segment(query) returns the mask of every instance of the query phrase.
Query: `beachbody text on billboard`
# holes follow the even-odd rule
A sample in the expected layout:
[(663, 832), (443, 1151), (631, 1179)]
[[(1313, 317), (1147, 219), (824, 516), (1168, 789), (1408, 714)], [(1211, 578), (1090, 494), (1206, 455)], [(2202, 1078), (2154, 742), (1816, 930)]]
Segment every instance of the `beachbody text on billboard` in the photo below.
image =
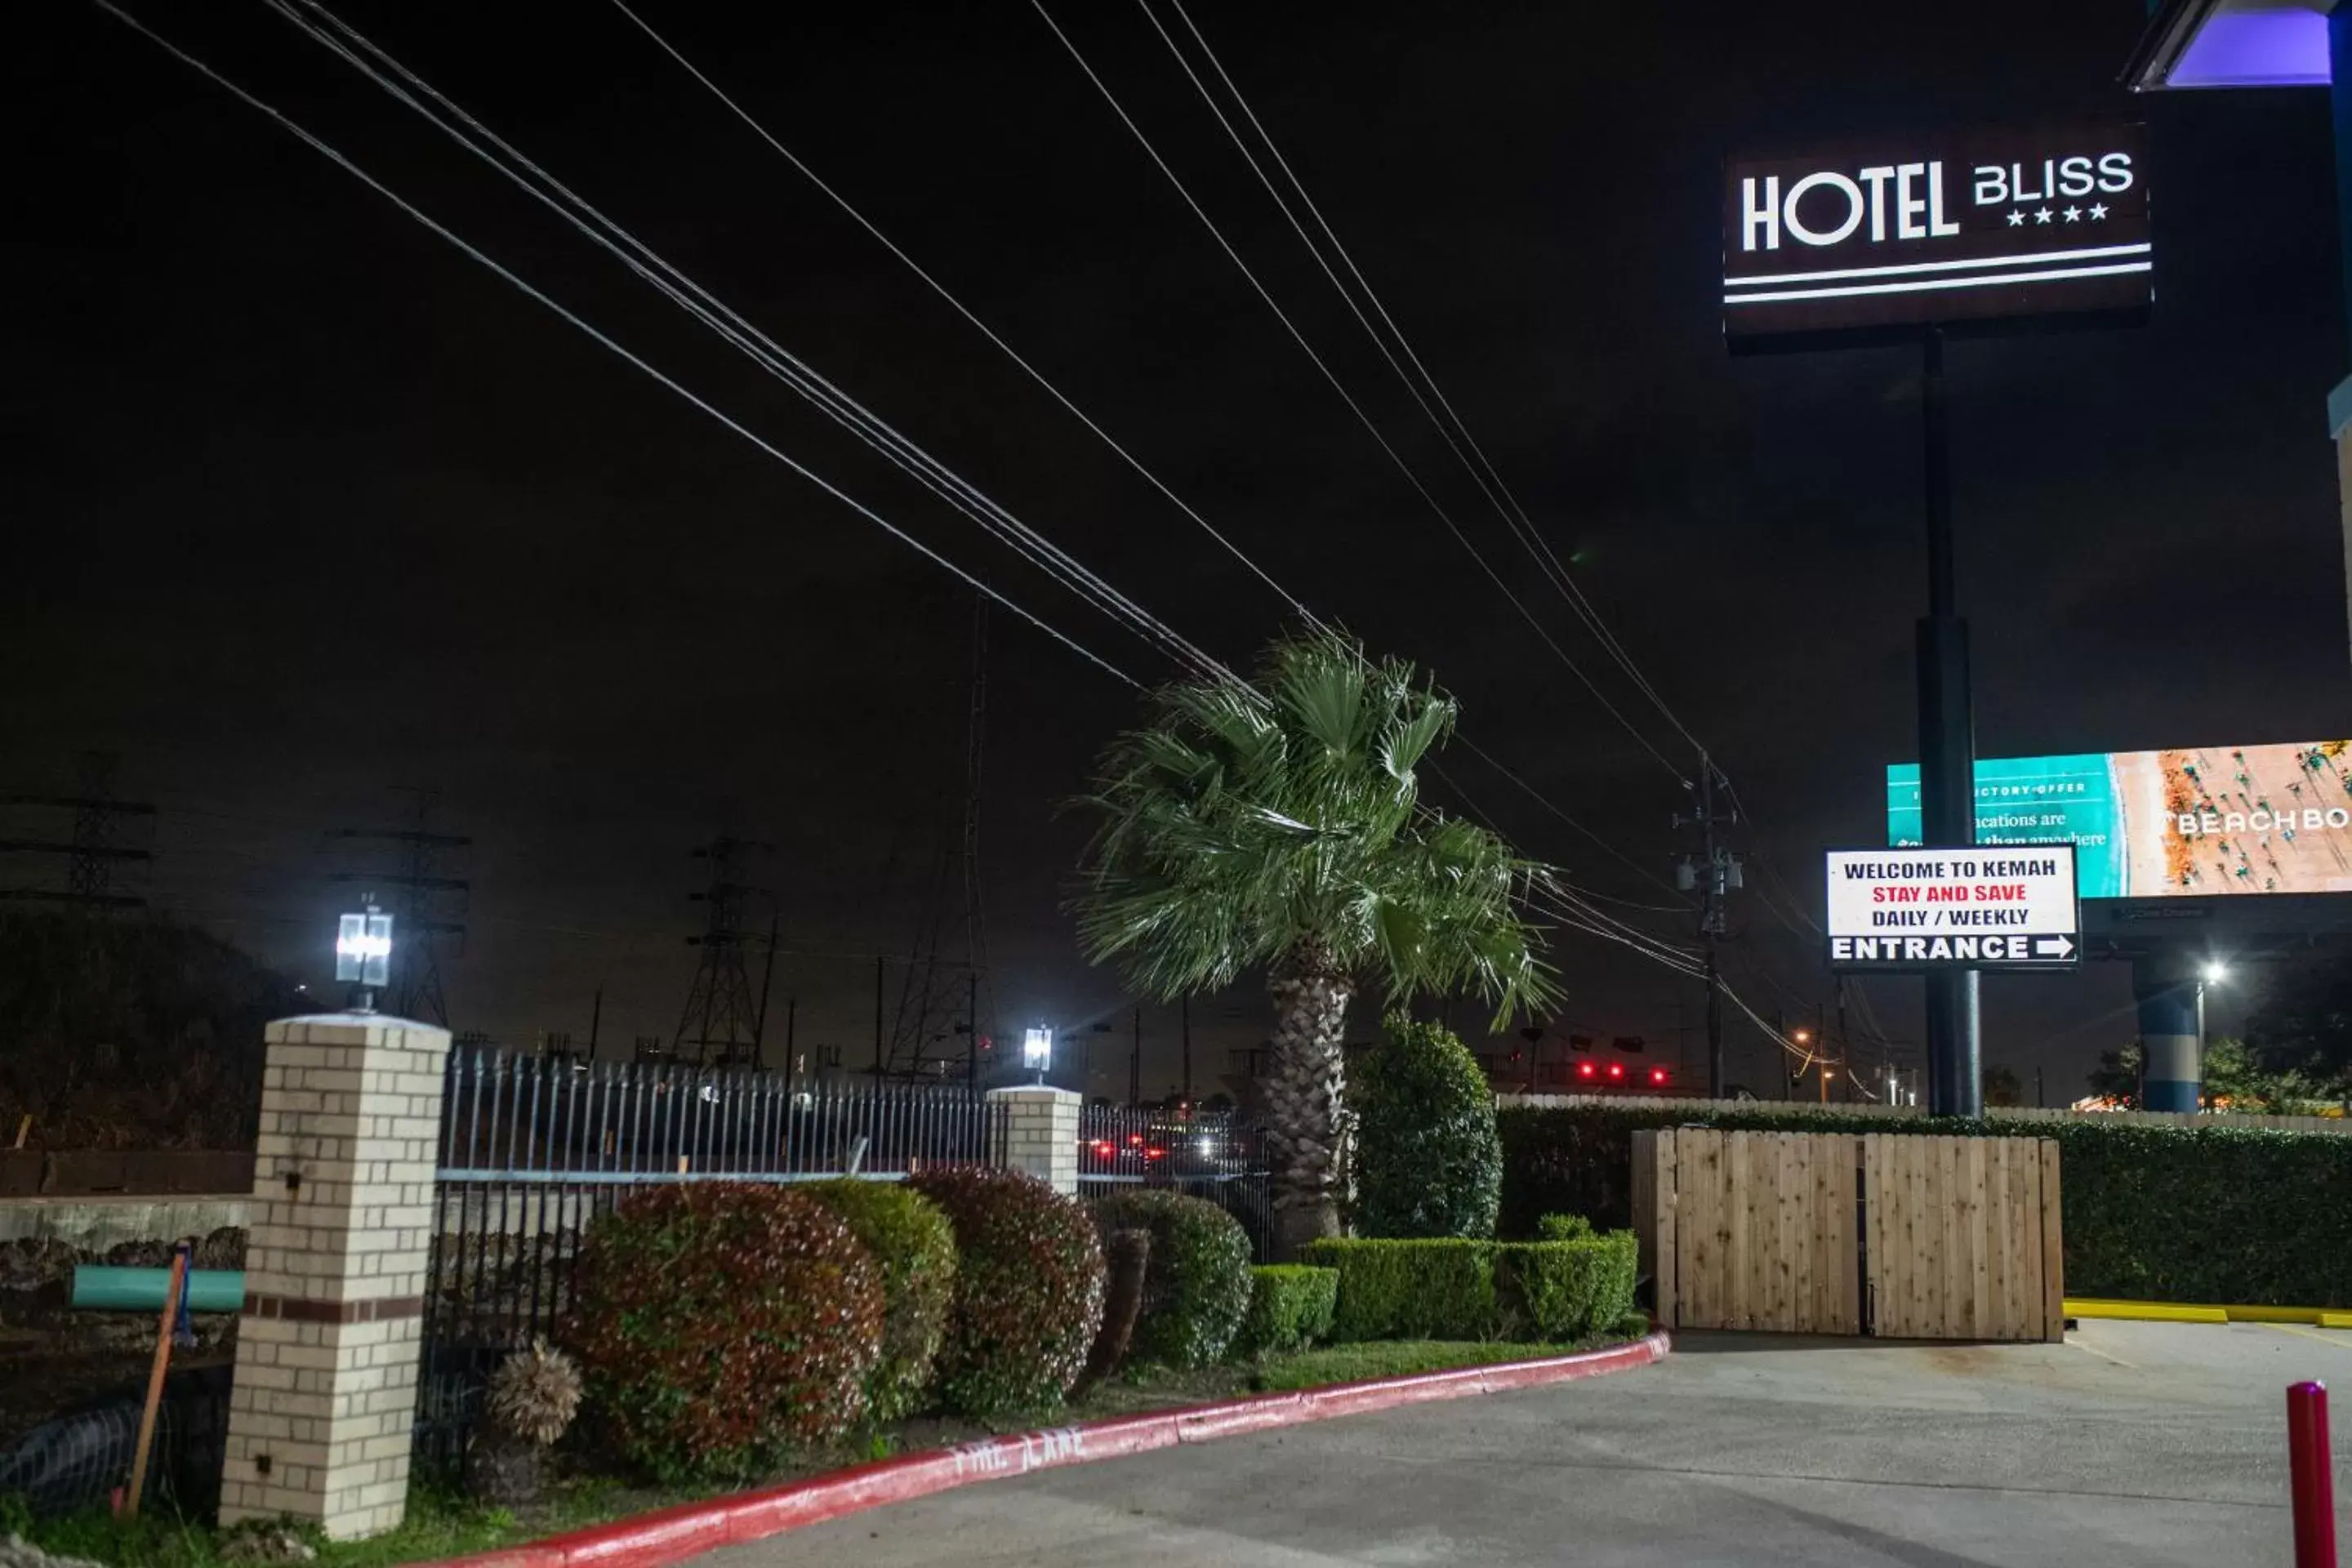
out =
[[(2067, 841), (2078, 847), (2081, 897), (2090, 899), (2352, 893), (2352, 742), (2336, 741), (1979, 760), (1975, 763), (1975, 837), (1978, 846)], [(1915, 763), (1887, 769), (1889, 844), (1900, 848), (1919, 844), (1922, 825), (1919, 773)]]
[(2142, 127), (2115, 125), (2093, 128), (1978, 131), (1785, 157), (1735, 159), (1727, 164), (1725, 203), (1725, 331), (1732, 338), (1812, 333), (2088, 310), (2116, 312), (2145, 309), (2151, 296), (2152, 257)]

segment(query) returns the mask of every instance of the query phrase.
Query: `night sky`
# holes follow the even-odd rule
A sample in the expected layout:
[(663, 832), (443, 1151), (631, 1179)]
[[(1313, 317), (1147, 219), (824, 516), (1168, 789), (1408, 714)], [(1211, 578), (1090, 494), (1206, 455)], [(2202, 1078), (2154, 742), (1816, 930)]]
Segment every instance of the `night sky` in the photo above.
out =
[[(95, 7), (38, 8), (3, 69), (15, 175), (6, 220), (7, 572), (0, 574), (0, 790), (58, 790), (89, 747), (119, 753), (118, 792), (161, 807), (143, 891), (324, 989), (331, 916), (369, 863), (331, 828), (398, 826), (434, 791), (430, 826), (472, 842), (467, 937), (446, 973), (454, 1026), (526, 1044), (543, 1029), (584, 1039), (596, 988), (607, 1054), (674, 1028), (694, 961), (688, 854), (714, 833), (774, 844), (797, 1038), (862, 1064), (872, 1040), (872, 954), (905, 955), (938, 905), (940, 858), (958, 841), (971, 593), (598, 347)], [(1912, 754), (1912, 619), (1923, 600), (1916, 350), (1729, 359), (1717, 323), (1720, 159), (1910, 126), (2138, 116), (2153, 139), (2158, 306), (2147, 328), (1957, 344), (1949, 354), (1963, 602), (1974, 623), (1982, 755), (2299, 740), (2348, 731), (2345, 575), (2324, 398), (2345, 370), (2325, 94), (2223, 92), (2133, 100), (2113, 83), (2144, 18), (2137, 0), (1957, 6), (1196, 5), (1192, 15), (1500, 470), (1677, 714), (1758, 815), (1742, 845), (1818, 912), (1818, 851), (1883, 833), (1883, 765)], [(1675, 773), (1604, 714), (1415, 496), (1025, 5), (735, 7), (645, 0), (645, 16), (1276, 579), (1320, 614), (1423, 664), (1461, 698), (1465, 734), (1649, 873), (1685, 848)], [(341, 13), (789, 347), (1214, 655), (1245, 659), (1283, 625), (1283, 605), (661, 54), (616, 9), (351, 1)], [(130, 7), (736, 417), (1142, 680), (1173, 667), (1013, 559), (260, 5)], [(1134, 694), (1006, 613), (989, 648), (982, 872), (999, 1035), (1030, 1021), (1118, 1020), (1094, 1088), (1124, 1090), (1125, 1000), (1059, 912), (1084, 826), (1057, 808)], [(1075, 40), (1436, 495), (1579, 664), (1685, 773), (1688, 748), (1615, 672), (1421, 420), (1136, 8), (1054, 5)], [(1986, 983), (1988, 1058), (2072, 1093), (2095, 1052), (2130, 1037), (2120, 966)], [(1561, 1028), (1642, 1036), (1699, 1065), (1698, 990), (1625, 950), (1580, 938), (1558, 948), (1572, 993)], [(1458, 747), (1445, 769), (1528, 851), (1600, 894), (1670, 900)], [(1750, 895), (1735, 906), (1730, 982), (1759, 1011), (1796, 1015), (1830, 990), (1810, 941)], [(1255, 991), (1194, 1009), (1201, 1077), (1263, 1035)], [(1148, 1009), (1146, 1089), (1173, 1081), (1173, 1010)], [(1874, 1013), (1916, 1041), (1916, 987), (1874, 982)], [(942, 952), (962, 957), (962, 899), (950, 877)], [(0, 882), (56, 879), (37, 858), (1, 858)], [(1735, 1027), (1734, 1075), (1756, 1079), (1758, 1033)], [(1688, 918), (1620, 910), (1686, 941)]]

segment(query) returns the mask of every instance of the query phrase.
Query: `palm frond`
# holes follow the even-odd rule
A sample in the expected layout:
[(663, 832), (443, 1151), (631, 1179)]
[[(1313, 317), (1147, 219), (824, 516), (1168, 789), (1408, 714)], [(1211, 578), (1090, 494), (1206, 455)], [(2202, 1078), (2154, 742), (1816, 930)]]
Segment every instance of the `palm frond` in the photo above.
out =
[(1557, 976), (1540, 961), (1541, 931), (1524, 919), (1514, 893), (1528, 868), (1500, 838), (1475, 825), (1420, 813), (1416, 770), (1452, 731), (1456, 705), (1402, 661), (1371, 662), (1350, 638), (1318, 631), (1275, 644), (1247, 689), (1226, 683), (1174, 684), (1154, 692), (1148, 723), (1112, 741), (1099, 761), (1093, 790), (1070, 804), (1097, 823), (1071, 904), (1088, 956), (1119, 965), (1140, 990), (1160, 998), (1224, 985), (1253, 967), (1310, 946), (1394, 994), (1469, 989), (1504, 1012), (1548, 1007), (1558, 996)]

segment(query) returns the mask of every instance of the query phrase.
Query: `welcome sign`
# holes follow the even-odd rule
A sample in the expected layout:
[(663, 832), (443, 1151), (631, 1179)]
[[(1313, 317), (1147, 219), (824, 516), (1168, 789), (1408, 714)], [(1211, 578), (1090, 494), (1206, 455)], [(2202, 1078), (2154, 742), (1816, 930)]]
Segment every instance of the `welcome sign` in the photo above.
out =
[(1886, 140), (1800, 155), (1734, 159), (1727, 164), (1724, 203), (1724, 330), (1738, 340), (2086, 312), (2144, 312), (2152, 297), (2153, 259), (2143, 127), (2125, 126), (1986, 130)]

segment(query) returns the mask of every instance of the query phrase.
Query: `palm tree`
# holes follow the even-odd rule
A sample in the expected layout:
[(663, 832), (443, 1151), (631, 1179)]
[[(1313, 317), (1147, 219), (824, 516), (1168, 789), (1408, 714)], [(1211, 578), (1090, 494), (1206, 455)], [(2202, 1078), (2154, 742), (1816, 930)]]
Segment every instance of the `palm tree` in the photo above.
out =
[(1276, 642), (1250, 687), (1235, 681), (1171, 684), (1153, 694), (1150, 721), (1106, 748), (1093, 793), (1078, 802), (1101, 820), (1083, 863), (1086, 882), (1073, 904), (1089, 958), (1119, 963), (1134, 986), (1160, 1000), (1224, 987), (1262, 963), (1277, 1015), (1266, 1096), (1277, 1252), (1287, 1258), (1307, 1239), (1338, 1233), (1339, 1154), (1345, 1121), (1342, 1044), (1349, 1003), (1367, 979), (1395, 998), (1469, 990), (1497, 1007), (1498, 1029), (1518, 1010), (1547, 1011), (1558, 997), (1557, 983), (1513, 897), (1530, 867), (1493, 832), (1419, 806), (1416, 768), (1453, 728), (1457, 705), (1402, 661), (1370, 662), (1352, 638), (1320, 630)]

